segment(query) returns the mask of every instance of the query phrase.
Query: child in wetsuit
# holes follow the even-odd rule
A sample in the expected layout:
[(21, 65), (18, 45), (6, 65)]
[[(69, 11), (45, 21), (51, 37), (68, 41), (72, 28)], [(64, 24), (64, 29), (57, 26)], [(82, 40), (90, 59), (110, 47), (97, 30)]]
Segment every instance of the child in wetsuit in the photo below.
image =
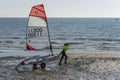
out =
[(67, 64), (67, 58), (68, 58), (66, 54), (66, 52), (68, 49), (69, 44), (67, 43), (65, 43), (63, 49), (60, 54), (62, 54), (59, 64), (60, 66), (63, 58), (64, 56), (65, 58), (65, 62), (63, 63)]

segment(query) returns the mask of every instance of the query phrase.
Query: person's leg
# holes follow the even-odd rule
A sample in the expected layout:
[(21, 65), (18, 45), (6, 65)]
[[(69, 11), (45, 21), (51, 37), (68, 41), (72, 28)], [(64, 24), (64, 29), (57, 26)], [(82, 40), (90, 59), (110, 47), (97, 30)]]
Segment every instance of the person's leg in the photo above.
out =
[(64, 56), (63, 52), (60, 60), (59, 65), (61, 65), (62, 60)]
[(64, 54), (65, 58), (65, 64), (67, 64), (67, 58), (68, 58), (66, 54), (67, 53)]

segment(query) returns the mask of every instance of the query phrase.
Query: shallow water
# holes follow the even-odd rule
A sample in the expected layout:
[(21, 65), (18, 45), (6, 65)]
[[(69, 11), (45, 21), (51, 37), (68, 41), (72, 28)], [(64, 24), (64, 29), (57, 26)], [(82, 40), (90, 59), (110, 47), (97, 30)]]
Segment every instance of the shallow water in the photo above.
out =
[[(0, 78), (1, 80), (8, 79), (12, 80), (10, 79), (32, 80), (54, 80), (52, 79), (61, 80), (59, 79), (67, 80), (71, 79), (72, 80), (119, 80), (120, 78), (120, 73), (119, 69), (120, 65), (120, 59), (118, 58), (114, 58), (114, 60), (111, 58), (91, 58), (83, 57), (85, 58), (80, 57), (76, 58), (69, 58), (68, 60), (68, 64), (66, 65), (62, 63), (62, 64), (60, 67), (58, 64), (58, 59), (50, 62), (48, 62), (47, 66), (46, 71), (41, 71), (41, 69), (40, 68), (36, 70), (32, 71), (30, 69), (30, 71), (23, 68), (23, 70), (17, 71), (14, 69), (16, 65), (18, 62), (17, 60), (20, 60), (20, 58), (17, 59), (17, 57), (12, 59), (13, 58), (8, 57), (6, 58), (4, 58), (0, 59)], [(9, 62), (8, 64), (5, 62)], [(16, 64), (14, 64), (15, 62)], [(12, 64), (9, 64), (10, 63)]]

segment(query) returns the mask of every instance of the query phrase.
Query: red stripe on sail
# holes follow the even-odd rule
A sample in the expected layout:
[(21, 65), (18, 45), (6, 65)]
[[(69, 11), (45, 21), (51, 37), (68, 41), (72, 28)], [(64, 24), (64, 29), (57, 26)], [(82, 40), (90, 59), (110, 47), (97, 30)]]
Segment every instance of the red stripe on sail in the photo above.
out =
[(41, 18), (47, 22), (47, 21), (45, 13), (44, 6), (42, 5), (39, 5), (32, 7), (31, 11), (29, 15), (29, 16), (33, 16)]
[(27, 43), (26, 42), (26, 46), (28, 50), (37, 50), (31, 46)]

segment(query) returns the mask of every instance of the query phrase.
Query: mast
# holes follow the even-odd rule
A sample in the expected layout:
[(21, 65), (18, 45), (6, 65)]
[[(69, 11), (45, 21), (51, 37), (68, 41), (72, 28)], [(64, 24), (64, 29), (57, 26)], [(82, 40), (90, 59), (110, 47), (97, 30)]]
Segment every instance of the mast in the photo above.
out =
[[(46, 18), (47, 28), (49, 41), (50, 45), (51, 54), (53, 57), (53, 50), (51, 42), (50, 34), (48, 24), (47, 18)], [(46, 16), (46, 12), (45, 15)], [(43, 7), (44, 7), (44, 6), (43, 5)]]

